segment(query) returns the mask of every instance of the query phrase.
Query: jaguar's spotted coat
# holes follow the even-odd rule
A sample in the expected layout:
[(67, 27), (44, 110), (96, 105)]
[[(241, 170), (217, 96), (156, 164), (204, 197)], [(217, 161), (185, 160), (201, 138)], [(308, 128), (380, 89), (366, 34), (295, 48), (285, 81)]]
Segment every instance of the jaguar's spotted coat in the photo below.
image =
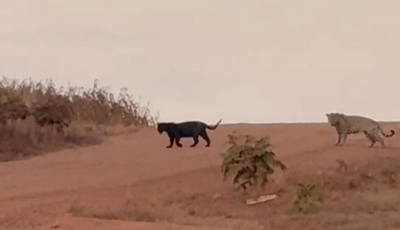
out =
[(394, 130), (390, 130), (392, 134), (385, 134), (381, 127), (379, 123), (369, 118), (361, 116), (351, 115), (347, 115), (339, 113), (328, 113), (326, 115), (331, 126), (335, 127), (337, 131), (338, 136), (338, 140), (336, 145), (343, 145), (346, 141), (348, 134), (356, 134), (362, 132), (364, 133), (366, 137), (370, 140), (371, 144), (369, 147), (373, 147), (376, 142), (379, 142), (383, 148), (385, 147), (383, 139), (379, 134), (381, 134), (386, 137), (391, 137), (395, 134)]

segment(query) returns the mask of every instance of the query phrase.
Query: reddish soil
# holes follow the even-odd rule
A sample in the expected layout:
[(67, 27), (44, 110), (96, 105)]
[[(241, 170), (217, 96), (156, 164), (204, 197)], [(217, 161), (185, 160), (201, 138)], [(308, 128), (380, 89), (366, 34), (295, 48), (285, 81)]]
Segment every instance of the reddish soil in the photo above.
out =
[[(183, 140), (184, 147), (167, 149), (168, 138), (149, 128), (136, 133), (112, 138), (98, 146), (66, 150), (30, 159), (0, 164), (0, 229), (66, 229), (75, 230), (94, 229), (98, 230), (155, 229), (199, 230), (204, 229), (391, 229), (400, 229), (400, 194), (397, 183), (400, 170), (400, 143), (400, 124), (384, 124), (384, 130), (393, 129), (398, 132), (394, 137), (385, 139), (387, 148), (381, 149), (379, 145), (368, 149), (368, 141), (362, 134), (350, 136), (345, 146), (338, 147), (333, 145), (336, 140), (335, 130), (327, 124), (255, 125), (241, 124), (237, 125), (222, 125), (217, 130), (209, 132), (212, 143), (210, 148), (205, 148), (203, 139), (196, 148), (190, 148), (191, 139)], [(220, 154), (225, 148), (226, 135), (235, 130), (245, 134), (252, 134), (258, 136), (270, 136), (276, 157), (287, 165), (288, 170), (276, 174), (265, 192), (279, 194), (275, 200), (255, 206), (247, 206), (243, 200), (250, 195), (235, 190), (230, 182), (223, 182), (219, 167), (221, 160)], [(295, 187), (298, 182), (323, 183), (327, 194), (326, 201), (319, 212), (314, 214), (298, 214), (290, 211), (295, 195)], [(337, 159), (341, 159), (358, 171), (344, 175), (337, 172)], [(383, 176), (388, 169), (393, 176), (388, 179)]]

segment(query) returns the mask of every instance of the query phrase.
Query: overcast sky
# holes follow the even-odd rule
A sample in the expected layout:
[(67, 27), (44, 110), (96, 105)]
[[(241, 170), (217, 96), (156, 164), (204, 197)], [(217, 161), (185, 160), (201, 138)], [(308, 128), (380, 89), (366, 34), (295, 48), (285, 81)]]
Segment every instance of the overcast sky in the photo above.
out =
[(149, 101), (154, 112), (160, 111), (162, 121), (202, 120), (213, 124), (221, 117), (225, 122), (279, 122), (326, 121), (325, 112), (337, 112), (365, 115), (380, 120), (400, 120), (400, 1), (396, 0), (273, 0), (197, 0), (70, 0), (66, 1), (42, 0), (0, 0), (0, 74), (9, 77), (42, 79), (53, 78), (61, 85), (70, 82), (75, 85), (91, 86), (95, 78), (99, 79), (102, 86), (109, 86), (115, 91), (126, 86), (137, 99), (141, 95), (143, 103)]

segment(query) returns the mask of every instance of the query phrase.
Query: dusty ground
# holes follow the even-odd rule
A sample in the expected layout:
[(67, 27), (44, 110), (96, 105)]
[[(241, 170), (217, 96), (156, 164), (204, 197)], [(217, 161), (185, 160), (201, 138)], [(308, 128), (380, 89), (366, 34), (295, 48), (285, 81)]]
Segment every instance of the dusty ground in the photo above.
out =
[[(210, 148), (205, 148), (202, 140), (196, 148), (188, 147), (192, 140), (183, 140), (184, 148), (166, 149), (167, 137), (150, 128), (134, 134), (115, 137), (99, 146), (68, 150), (26, 160), (0, 164), (0, 229), (79, 229), (114, 230), (133, 229), (175, 229), (179, 230), (222, 229), (376, 229), (400, 229), (400, 192), (398, 184), (400, 177), (400, 124), (384, 124), (385, 131), (392, 127), (398, 134), (386, 140), (387, 149), (367, 148), (368, 143), (362, 134), (349, 137), (347, 146), (335, 147), (336, 135), (333, 129), (326, 124), (260, 125), (224, 125), (209, 133), (213, 143)], [(277, 157), (289, 167), (285, 172), (278, 172), (265, 192), (278, 194), (278, 198), (268, 203), (250, 207), (244, 204), (244, 198), (249, 196), (233, 189), (229, 182), (222, 183), (219, 166), (226, 136), (233, 131), (260, 136), (269, 135)], [(323, 184), (326, 197), (325, 202), (317, 213), (305, 214), (291, 212), (296, 186), (298, 182)], [(338, 172), (337, 159), (343, 159), (350, 168), (344, 172)]]

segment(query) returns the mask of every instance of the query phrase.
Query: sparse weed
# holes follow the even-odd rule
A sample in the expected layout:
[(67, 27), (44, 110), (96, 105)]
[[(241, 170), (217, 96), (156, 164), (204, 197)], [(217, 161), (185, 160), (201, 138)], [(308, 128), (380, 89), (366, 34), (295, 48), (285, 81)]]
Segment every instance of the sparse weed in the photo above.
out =
[(322, 189), (321, 186), (314, 184), (304, 184), (300, 183), (297, 185), (296, 192), (296, 198), (293, 204), (293, 211), (306, 213), (317, 212), (318, 210), (319, 205), (324, 203), (324, 194)]

